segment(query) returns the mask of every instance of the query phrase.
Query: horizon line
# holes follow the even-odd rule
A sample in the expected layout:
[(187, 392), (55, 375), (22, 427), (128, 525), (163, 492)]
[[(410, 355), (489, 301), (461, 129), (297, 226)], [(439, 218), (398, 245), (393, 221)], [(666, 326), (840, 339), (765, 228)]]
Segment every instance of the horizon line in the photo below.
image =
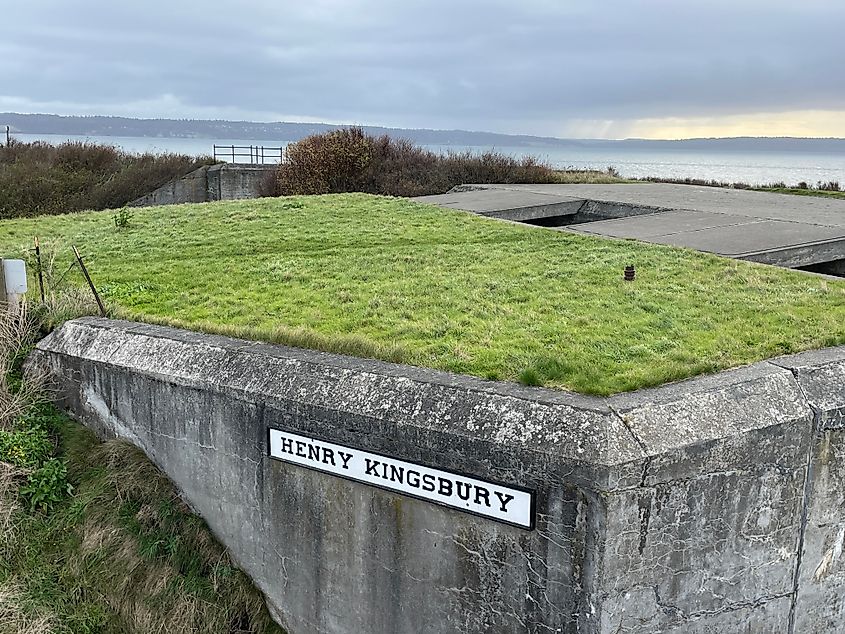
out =
[[(218, 119), (175, 117), (131, 117), (123, 115), (83, 114), (61, 114), (41, 112), (10, 112), (0, 112), (0, 117), (5, 115), (22, 116), (44, 116), (71, 119), (101, 118), (148, 122), (163, 121), (211, 123), (227, 123), (261, 125), (308, 125), (347, 128), (355, 127), (414, 132), (438, 132), (443, 133), (456, 132), (472, 134), (487, 134), (511, 137), (558, 141), (600, 141), (617, 142), (634, 141), (657, 142), (714, 141), (739, 140), (804, 140), (827, 141), (845, 141), (845, 137), (827, 136), (792, 136), (788, 135), (766, 136), (754, 136), (750, 135), (666, 138), (632, 137), (618, 138), (596, 137), (567, 137), (543, 136), (536, 134), (497, 132), (486, 130), (477, 130), (454, 128), (398, 127), (394, 126), (352, 123), (334, 123), (322, 121), (254, 121), (243, 119)], [(18, 132), (18, 134), (55, 134), (53, 133), (36, 133)], [(117, 136), (105, 134), (96, 136)]]

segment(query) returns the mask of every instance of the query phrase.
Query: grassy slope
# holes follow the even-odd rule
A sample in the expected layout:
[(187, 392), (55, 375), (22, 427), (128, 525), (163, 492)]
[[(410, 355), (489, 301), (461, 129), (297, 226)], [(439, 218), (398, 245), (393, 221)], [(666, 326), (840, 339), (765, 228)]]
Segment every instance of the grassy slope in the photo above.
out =
[(67, 460), (68, 475), (75, 488), (73, 495), (56, 504), (51, 512), (27, 510), (16, 495), (9, 465), (0, 462), (0, 523), (0, 634), (141, 634), (171, 632), (206, 634), (284, 634), (270, 619), (260, 594), (234, 565), (200, 519), (190, 513), (177, 496), (172, 484), (136, 449), (121, 441), (98, 442), (90, 431), (47, 406), (40, 416), (57, 437), (60, 456)]
[[(785, 270), (749, 264), (683, 250), (628, 241), (614, 241), (508, 224), (394, 199), (355, 194), (161, 207), (137, 211), (128, 229), (116, 231), (110, 212), (0, 222), (0, 246), (7, 257), (26, 252), (35, 233), (60, 251), (59, 270), (69, 262), (69, 244), (76, 243), (86, 255), (90, 270), (108, 300), (120, 306), (124, 314), (147, 320), (393, 360), (487, 377), (537, 383), (602, 394), (647, 386), (803, 349), (845, 343), (845, 283)], [(637, 266), (637, 282), (622, 282), (622, 270), (627, 263)]]

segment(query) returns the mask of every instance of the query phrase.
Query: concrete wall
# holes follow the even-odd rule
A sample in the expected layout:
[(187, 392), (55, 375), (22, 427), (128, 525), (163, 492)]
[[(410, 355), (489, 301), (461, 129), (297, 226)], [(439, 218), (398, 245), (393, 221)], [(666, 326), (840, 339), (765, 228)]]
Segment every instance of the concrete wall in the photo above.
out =
[[(89, 318), (70, 322), (41, 342), (29, 362), (51, 370), (63, 405), (104, 437), (121, 436), (140, 446), (169, 475), (265, 594), (277, 620), (293, 634), (365, 632), (845, 632), (845, 567), (841, 556), (845, 532), (845, 348), (808, 353), (650, 390), (603, 399), (487, 381), (421, 369), (130, 323)], [(268, 458), (267, 428), (281, 429), (536, 491), (536, 528), (526, 530)]]
[(278, 166), (266, 165), (245, 165), (220, 163), (210, 166), (203, 166), (183, 177), (172, 181), (152, 192), (132, 202), (129, 206), (148, 206), (257, 198), (260, 184), (267, 174), (275, 171)]

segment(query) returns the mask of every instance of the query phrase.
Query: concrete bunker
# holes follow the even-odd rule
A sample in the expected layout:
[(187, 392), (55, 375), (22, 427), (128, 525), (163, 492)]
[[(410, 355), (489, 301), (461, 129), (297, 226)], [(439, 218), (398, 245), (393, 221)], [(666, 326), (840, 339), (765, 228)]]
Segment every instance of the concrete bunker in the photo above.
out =
[[(142, 448), (175, 482), (265, 594), (277, 620), (291, 632), (681, 632), (840, 631), (845, 608), (845, 561), (841, 556), (845, 522), (845, 347), (803, 353), (654, 389), (603, 398), (488, 381), (436, 371), (133, 323), (87, 318), (68, 322), (40, 343), (28, 362), (50, 370), (61, 404), (103, 437), (123, 437)], [(271, 431), (324, 443), (321, 450), (290, 449), (328, 468), (326, 448), (426, 469), (532, 495), (531, 526), (521, 526), (272, 456)]]

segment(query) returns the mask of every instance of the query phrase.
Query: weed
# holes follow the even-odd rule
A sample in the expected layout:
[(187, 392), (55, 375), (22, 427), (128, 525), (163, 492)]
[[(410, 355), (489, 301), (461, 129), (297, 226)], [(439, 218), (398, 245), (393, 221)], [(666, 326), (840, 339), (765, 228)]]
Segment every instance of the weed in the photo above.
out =
[(73, 487), (67, 480), (67, 467), (64, 461), (59, 459), (49, 459), (41, 466), (29, 474), (27, 484), (20, 489), (20, 493), (27, 502), (32, 510), (51, 511), (55, 505), (72, 492)]
[(518, 375), (519, 382), (528, 386), (542, 386), (542, 381), (537, 371), (533, 368), (525, 368)]
[(122, 207), (113, 214), (112, 218), (116, 229), (120, 230), (129, 228), (132, 219), (134, 215), (134, 212), (126, 207)]
[(0, 460), (14, 466), (28, 469), (35, 468), (44, 463), (53, 452), (54, 447), (45, 429), (39, 426), (35, 426), (13, 431), (0, 430)]

